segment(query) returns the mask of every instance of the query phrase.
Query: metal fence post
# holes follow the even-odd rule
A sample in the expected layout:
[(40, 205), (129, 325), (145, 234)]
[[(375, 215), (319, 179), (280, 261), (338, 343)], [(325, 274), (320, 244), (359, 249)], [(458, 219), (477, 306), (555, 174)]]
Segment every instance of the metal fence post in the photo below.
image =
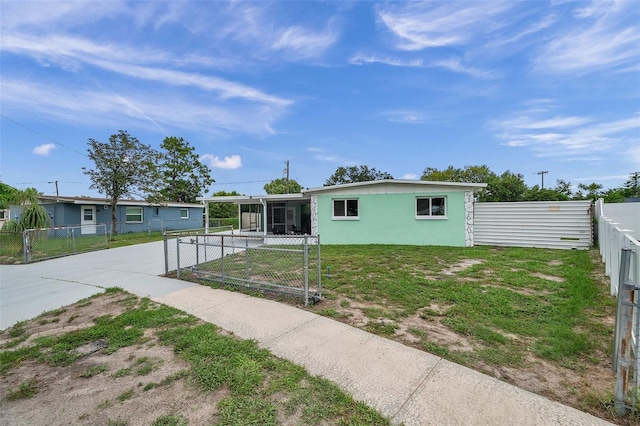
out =
[(72, 241), (73, 249), (73, 253), (76, 253), (76, 249), (75, 234), (75, 228), (73, 228), (71, 229)]
[(180, 279), (180, 236), (176, 237), (176, 266), (177, 264), (176, 270), (177, 274), (177, 278)]
[(25, 264), (29, 263), (30, 259), (30, 253), (29, 240), (28, 231), (24, 230), (22, 234), (23, 236), (23, 259)]
[(223, 285), (226, 283), (224, 267), (224, 255), (225, 257), (224, 250), (224, 235), (221, 235), (221, 267), (222, 281)]
[(322, 287), (321, 278), (322, 272), (321, 267), (320, 238), (319, 234), (316, 238), (317, 252), (317, 282), (318, 296), (322, 298)]
[(199, 267), (199, 237), (200, 236), (196, 235), (196, 241), (195, 239), (196, 245), (196, 267)]
[(245, 279), (248, 280), (250, 279), (250, 274), (249, 253), (249, 242), (248, 238), (246, 239), (245, 240)]
[(309, 251), (308, 236), (305, 234), (304, 239), (303, 255), (304, 269), (304, 304), (306, 308), (309, 303), (309, 269), (308, 265), (309, 259)]
[(163, 233), (164, 253), (165, 273), (165, 275), (167, 275), (169, 271), (168, 252), (168, 241), (166, 233)]
[(101, 225), (103, 226), (105, 238), (105, 248), (109, 249), (109, 242), (108, 233), (107, 229), (106, 224)]

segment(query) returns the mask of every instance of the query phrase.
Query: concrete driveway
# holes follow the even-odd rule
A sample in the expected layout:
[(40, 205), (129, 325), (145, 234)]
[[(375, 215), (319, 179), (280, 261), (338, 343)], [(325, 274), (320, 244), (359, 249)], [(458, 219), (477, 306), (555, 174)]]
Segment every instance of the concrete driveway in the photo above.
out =
[(144, 297), (157, 297), (193, 286), (195, 284), (157, 276), (164, 273), (163, 241), (87, 253), (23, 265), (0, 265), (0, 330), (5, 329), (20, 321), (36, 317), (42, 313), (74, 303), (81, 299), (100, 293), (110, 287), (120, 287), (134, 294)]

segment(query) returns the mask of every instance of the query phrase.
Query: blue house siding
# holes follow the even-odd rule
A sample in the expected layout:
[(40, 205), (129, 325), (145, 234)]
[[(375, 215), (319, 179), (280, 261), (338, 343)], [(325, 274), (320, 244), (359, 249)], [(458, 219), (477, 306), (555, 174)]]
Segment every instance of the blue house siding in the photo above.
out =
[[(152, 206), (140, 201), (125, 200), (116, 206), (117, 233), (129, 233), (189, 229), (203, 228), (203, 218), (204, 206), (193, 204), (167, 203), (171, 205)], [(92, 199), (84, 197), (52, 197), (42, 196), (39, 203), (49, 214), (51, 227), (78, 226), (82, 224), (83, 207), (95, 207), (95, 225), (107, 225), (107, 231), (111, 233), (112, 209), (105, 199)], [(127, 221), (127, 207), (142, 210), (142, 221)], [(10, 213), (10, 219), (20, 219), (24, 206), (11, 206)], [(87, 229), (85, 226), (82, 233), (86, 234)], [(182, 217), (185, 211), (187, 217)]]

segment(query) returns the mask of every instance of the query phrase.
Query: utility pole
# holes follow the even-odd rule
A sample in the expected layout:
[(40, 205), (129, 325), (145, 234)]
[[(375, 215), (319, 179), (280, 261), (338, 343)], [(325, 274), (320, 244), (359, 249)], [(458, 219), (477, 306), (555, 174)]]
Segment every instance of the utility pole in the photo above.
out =
[(539, 175), (541, 175), (542, 182), (541, 183), (541, 189), (544, 189), (544, 175), (548, 173), (548, 171), (540, 171), (536, 173)]
[(57, 180), (55, 181), (46, 182), (50, 184), (52, 183), (55, 183), (56, 193), (56, 198), (60, 197), (59, 196), (58, 187), (58, 182)]
[(285, 162), (286, 166), (285, 172), (286, 174), (286, 194), (289, 194), (289, 160), (288, 160)]

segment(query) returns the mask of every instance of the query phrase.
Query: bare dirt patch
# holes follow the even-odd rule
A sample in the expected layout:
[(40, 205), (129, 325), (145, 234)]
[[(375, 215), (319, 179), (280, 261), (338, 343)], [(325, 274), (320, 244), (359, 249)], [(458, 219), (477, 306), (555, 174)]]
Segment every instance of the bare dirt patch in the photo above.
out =
[[(24, 362), (0, 377), (0, 417), (2, 425), (103, 425), (112, 424), (149, 425), (160, 416), (172, 414), (189, 420), (189, 424), (210, 424), (215, 421), (217, 401), (227, 396), (226, 391), (204, 392), (197, 389), (187, 382), (185, 372), (189, 365), (174, 355), (173, 348), (160, 345), (154, 330), (147, 330), (145, 343), (122, 348), (108, 355), (102, 352), (106, 346), (98, 340), (77, 349), (83, 356), (68, 366), (54, 367), (31, 360)], [(91, 299), (90, 303), (70, 306), (66, 309), (28, 321), (23, 327), (30, 338), (10, 349), (24, 347), (38, 337), (60, 335), (93, 325), (93, 319), (104, 315), (115, 316), (125, 311), (130, 295), (115, 294)], [(10, 400), (9, 396), (27, 382), (34, 384), (35, 394), (29, 398)], [(12, 338), (5, 332), (0, 338), (0, 345), (4, 345)]]

